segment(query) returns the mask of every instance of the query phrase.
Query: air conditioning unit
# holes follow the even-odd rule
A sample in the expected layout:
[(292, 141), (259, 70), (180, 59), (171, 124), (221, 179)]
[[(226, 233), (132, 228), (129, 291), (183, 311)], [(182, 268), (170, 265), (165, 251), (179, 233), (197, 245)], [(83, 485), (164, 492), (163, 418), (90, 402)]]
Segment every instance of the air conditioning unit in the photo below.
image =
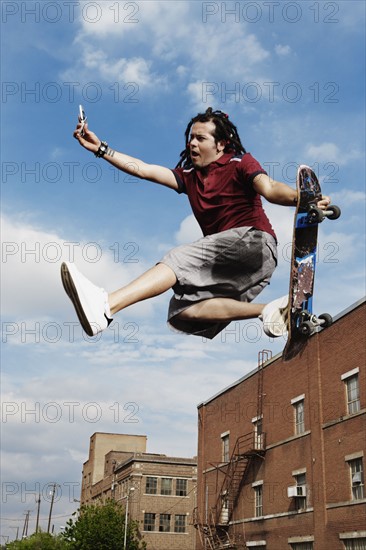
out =
[(289, 486), (287, 490), (288, 498), (305, 497), (306, 497), (306, 486)]
[(361, 472), (356, 472), (352, 477), (352, 484), (354, 485), (358, 485), (362, 483), (362, 479)]

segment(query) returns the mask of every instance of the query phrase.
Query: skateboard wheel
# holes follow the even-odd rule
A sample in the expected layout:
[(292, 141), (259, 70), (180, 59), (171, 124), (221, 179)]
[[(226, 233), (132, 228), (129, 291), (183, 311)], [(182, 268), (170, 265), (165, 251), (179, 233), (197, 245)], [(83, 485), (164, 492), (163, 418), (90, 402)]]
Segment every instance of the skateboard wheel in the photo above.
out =
[[(341, 210), (338, 206), (334, 205), (331, 205), (327, 207), (327, 218), (331, 220), (334, 220), (339, 218), (341, 214)], [(329, 213), (330, 211), (330, 215)]]
[(333, 320), (331, 315), (327, 313), (325, 313), (320, 315), (319, 314), (318, 319), (322, 322), (320, 323), (322, 327), (322, 328), (326, 328), (330, 326), (333, 322)]
[(319, 208), (317, 206), (311, 205), (308, 212), (307, 217), (308, 223), (319, 223), (324, 220), (325, 215), (323, 211)]
[(313, 330), (313, 324), (309, 321), (304, 321), (299, 327), (299, 331), (302, 335), (306, 336), (310, 336), (312, 334)]

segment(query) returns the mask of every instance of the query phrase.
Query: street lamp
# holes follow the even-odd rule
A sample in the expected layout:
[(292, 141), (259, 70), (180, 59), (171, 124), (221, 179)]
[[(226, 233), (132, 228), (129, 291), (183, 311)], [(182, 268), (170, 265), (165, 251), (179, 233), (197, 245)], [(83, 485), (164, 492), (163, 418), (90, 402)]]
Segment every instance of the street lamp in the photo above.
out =
[(126, 496), (121, 498), (126, 498), (126, 502), (125, 519), (124, 541), (124, 545), (122, 549), (127, 550), (127, 532), (128, 518), (129, 498), (131, 493), (135, 490), (134, 487), (130, 487)]

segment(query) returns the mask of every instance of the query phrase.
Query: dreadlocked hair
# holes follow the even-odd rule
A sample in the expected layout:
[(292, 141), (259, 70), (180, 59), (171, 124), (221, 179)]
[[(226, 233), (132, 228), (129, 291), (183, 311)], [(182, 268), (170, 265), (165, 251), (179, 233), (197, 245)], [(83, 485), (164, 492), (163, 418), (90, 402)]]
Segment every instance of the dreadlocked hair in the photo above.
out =
[(205, 113), (200, 113), (190, 120), (185, 132), (185, 140), (186, 148), (181, 152), (179, 161), (176, 168), (181, 167), (188, 168), (192, 166), (189, 149), (189, 142), (190, 132), (193, 124), (197, 122), (213, 122), (215, 126), (215, 130), (213, 135), (215, 142), (222, 141), (226, 142), (224, 153), (232, 152), (239, 155), (246, 152), (241, 142), (236, 126), (229, 120), (229, 116), (221, 110), (213, 110), (210, 106)]

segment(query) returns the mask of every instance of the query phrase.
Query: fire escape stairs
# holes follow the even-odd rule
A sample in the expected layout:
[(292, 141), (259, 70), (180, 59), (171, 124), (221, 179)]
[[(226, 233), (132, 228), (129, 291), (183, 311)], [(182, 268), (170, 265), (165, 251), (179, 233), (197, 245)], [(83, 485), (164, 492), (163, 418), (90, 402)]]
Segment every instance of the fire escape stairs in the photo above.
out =
[(197, 509), (194, 510), (194, 526), (199, 530), (201, 541), (206, 550), (238, 550), (242, 548), (244, 549), (242, 537), (231, 536), (226, 530), (215, 524), (215, 519), (211, 511), (212, 516), (209, 523), (201, 523), (197, 514)]
[(216, 512), (216, 524), (222, 527), (229, 524), (239, 496), (242, 484), (251, 461), (254, 456), (263, 457), (265, 452), (264, 443), (264, 438), (265, 434), (256, 435), (253, 431), (238, 438), (229, 461), (217, 500), (215, 508)]
[[(194, 526), (198, 529), (202, 543), (207, 550), (236, 550), (245, 549), (245, 535), (238, 533), (229, 533), (230, 524), (241, 490), (244, 480), (252, 459), (256, 457), (264, 458), (265, 452), (265, 435), (260, 428), (255, 431), (238, 437), (228, 463), (217, 468), (225, 474), (215, 505), (211, 510), (210, 519), (206, 518), (206, 524), (199, 520), (197, 507), (194, 511), (193, 518)], [(266, 361), (271, 360), (272, 352), (268, 350), (264, 350), (258, 353), (257, 419), (261, 421), (263, 408), (263, 367)]]
[(204, 543), (207, 550), (232, 550), (241, 548), (245, 548), (245, 542), (242, 535), (229, 533), (229, 524), (238, 499), (243, 482), (250, 463), (253, 457), (258, 456), (263, 458), (265, 451), (263, 443), (264, 441), (264, 433), (259, 436), (252, 432), (242, 436), (237, 439), (230, 461), (226, 465), (226, 470), (224, 479), (215, 505), (211, 510), (211, 517), (204, 523), (200, 521), (195, 510), (194, 519), (194, 525), (199, 530), (201, 539)]

